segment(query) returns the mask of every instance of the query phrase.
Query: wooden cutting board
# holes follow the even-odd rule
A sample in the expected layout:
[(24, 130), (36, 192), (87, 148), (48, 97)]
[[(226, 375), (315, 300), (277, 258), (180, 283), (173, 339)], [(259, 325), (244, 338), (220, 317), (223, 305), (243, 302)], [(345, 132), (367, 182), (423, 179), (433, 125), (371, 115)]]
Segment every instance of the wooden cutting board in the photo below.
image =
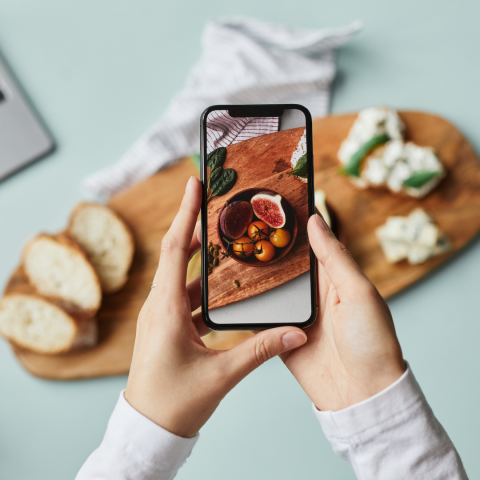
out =
[[(261, 294), (293, 279), (309, 270), (310, 259), (306, 228), (308, 217), (307, 188), (306, 184), (292, 175), (286, 174), (293, 169), (290, 160), (305, 130), (303, 127), (268, 134), (235, 144), (228, 147), (224, 168), (234, 168), (239, 176), (234, 186), (225, 196), (212, 198), (208, 204), (208, 225), (215, 228), (209, 228), (208, 240), (216, 245), (220, 243), (217, 230), (218, 219), (227, 199), (248, 188), (270, 189), (278, 193), (288, 201), (294, 210), (297, 221), (297, 237), (291, 251), (278, 263), (260, 267), (246, 267), (231, 258), (222, 259), (209, 278), (209, 307), (213, 309), (231, 304)], [(233, 284), (234, 279), (239, 282), (241, 288), (236, 288)]]
[[(470, 144), (454, 126), (440, 117), (420, 112), (400, 112), (406, 125), (409, 139), (421, 145), (435, 147), (449, 173), (436, 190), (423, 200), (417, 200), (395, 196), (381, 190), (358, 190), (345, 178), (337, 175), (339, 164), (336, 155), (340, 144), (346, 136), (357, 114), (333, 116), (313, 121), (313, 130), (315, 162), (315, 186), (326, 191), (328, 203), (336, 213), (348, 247), (357, 261), (385, 298), (391, 296), (424, 276), (453, 255), (476, 235), (480, 228), (480, 164)], [(136, 252), (128, 283), (121, 291), (105, 297), (98, 315), (100, 335), (100, 343), (96, 348), (82, 352), (50, 357), (36, 354), (13, 347), (18, 358), (25, 368), (36, 376), (54, 379), (72, 379), (124, 374), (128, 372), (133, 350), (137, 315), (149, 291), (158, 261), (161, 241), (176, 213), (188, 178), (199, 173), (190, 160), (186, 159), (112, 198), (109, 203), (122, 214), (133, 230), (136, 241)], [(387, 264), (373, 231), (391, 215), (406, 215), (417, 206), (424, 207), (451, 241), (452, 249), (449, 253), (429, 260), (422, 265), (410, 266), (405, 262), (395, 265)], [(249, 336), (248, 332), (214, 332), (204, 339), (207, 344), (216, 348), (229, 348)]]

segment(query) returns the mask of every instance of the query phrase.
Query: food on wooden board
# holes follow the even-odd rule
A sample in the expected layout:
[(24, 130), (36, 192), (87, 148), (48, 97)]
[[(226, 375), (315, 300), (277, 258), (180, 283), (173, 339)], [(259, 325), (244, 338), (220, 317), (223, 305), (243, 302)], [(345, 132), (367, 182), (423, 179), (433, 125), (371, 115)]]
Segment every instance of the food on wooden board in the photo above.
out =
[(393, 193), (404, 193), (412, 197), (421, 198), (433, 190), (445, 174), (444, 167), (431, 147), (421, 147), (411, 142), (404, 142), (403, 137), (404, 125), (395, 111), (384, 107), (371, 107), (360, 112), (347, 138), (342, 144), (338, 153), (339, 159), (344, 165), (341, 172), (349, 177), (353, 183), (362, 188), (386, 186)]
[(326, 204), (326, 195), (324, 191), (320, 189), (316, 189), (314, 194), (315, 196), (315, 205), (329, 227), (333, 227), (332, 226), (331, 218)]
[(282, 206), (282, 196), (278, 194), (274, 195), (266, 192), (260, 192), (252, 197), (250, 202), (256, 216), (270, 227), (275, 228), (282, 228), (285, 224), (286, 220), (286, 216)]
[(255, 247), (253, 251), (257, 259), (263, 262), (267, 262), (273, 259), (275, 255), (275, 248), (270, 241), (266, 240), (262, 240), (256, 243), (255, 242)]
[(3, 336), (17, 345), (43, 354), (58, 354), (84, 347), (90, 347), (95, 345), (97, 341), (97, 324), (91, 317), (83, 317), (69, 313), (52, 302), (44, 298), (35, 295), (17, 294), (8, 294), (0, 300), (0, 332)]
[(305, 130), (294, 152), (290, 161), (292, 165), (292, 171), (288, 172), (288, 175), (294, 175), (298, 177), (302, 182), (306, 183), (308, 175), (307, 157), (306, 134), (306, 130)]
[(76, 242), (64, 234), (54, 235), (40, 234), (32, 239), (26, 246), (23, 253), (23, 264), (26, 275), (29, 281), (35, 288), (38, 293), (60, 299), (93, 314), (99, 309), (102, 295), (99, 277), (92, 264), (85, 253)]
[(134, 238), (125, 222), (110, 208), (104, 205), (84, 202), (76, 206), (71, 215), (68, 228), (69, 235), (83, 248), (98, 274), (103, 292), (108, 293), (118, 291), (126, 283), (134, 252)]
[(389, 217), (385, 224), (376, 229), (376, 235), (379, 240), (388, 262), (395, 263), (405, 259), (411, 264), (419, 264), (431, 257), (437, 255), (447, 252), (450, 248), (450, 244), (444, 235), (424, 210), (417, 208), (410, 213), (408, 217), (395, 216)]
[(243, 236), (252, 221), (253, 215), (252, 207), (248, 201), (236, 201), (229, 204), (227, 203), (220, 216), (220, 226), (223, 233), (227, 236), (233, 239), (237, 239)]

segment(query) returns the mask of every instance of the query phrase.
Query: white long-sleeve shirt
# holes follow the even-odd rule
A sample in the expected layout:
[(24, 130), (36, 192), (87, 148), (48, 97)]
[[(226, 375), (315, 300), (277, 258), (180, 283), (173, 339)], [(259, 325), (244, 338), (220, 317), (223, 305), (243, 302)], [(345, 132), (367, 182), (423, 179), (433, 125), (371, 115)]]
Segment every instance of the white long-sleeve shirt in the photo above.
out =
[[(337, 454), (351, 465), (359, 479), (364, 480), (408, 480), (424, 479), (447, 480), (468, 479), (459, 455), (444, 429), (435, 417), (411, 371), (409, 366), (401, 378), (383, 391), (367, 400), (338, 412), (314, 410), (325, 434)], [(77, 475), (76, 480), (171, 480), (189, 456), (199, 436), (188, 439), (176, 436), (150, 421), (127, 403), (122, 392), (116, 407), (110, 419), (105, 436), (99, 448), (92, 453)]]

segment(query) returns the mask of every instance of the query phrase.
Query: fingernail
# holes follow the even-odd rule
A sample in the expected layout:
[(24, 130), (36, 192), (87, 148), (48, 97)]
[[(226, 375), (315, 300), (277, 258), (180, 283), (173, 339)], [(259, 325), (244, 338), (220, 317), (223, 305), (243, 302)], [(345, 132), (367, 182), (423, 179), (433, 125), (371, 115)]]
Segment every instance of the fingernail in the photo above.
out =
[(194, 177), (192, 176), (191, 176), (188, 181), (187, 183), (185, 192), (187, 192), (191, 186), (192, 182)]
[(329, 227), (327, 225), (322, 215), (317, 213), (316, 215), (315, 213), (315, 217), (317, 225), (323, 230), (325, 231), (329, 231)]
[(285, 334), (282, 338), (282, 344), (286, 350), (290, 350), (301, 346), (306, 343), (307, 339), (306, 334), (296, 331), (292, 331)]

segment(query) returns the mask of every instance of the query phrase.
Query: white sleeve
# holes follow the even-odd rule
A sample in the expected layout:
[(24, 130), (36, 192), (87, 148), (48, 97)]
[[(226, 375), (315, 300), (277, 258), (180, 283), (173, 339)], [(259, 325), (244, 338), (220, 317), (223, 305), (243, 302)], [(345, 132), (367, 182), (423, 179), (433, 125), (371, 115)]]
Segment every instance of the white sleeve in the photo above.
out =
[(468, 479), (461, 460), (446, 432), (434, 415), (408, 365), (407, 370), (402, 377), (382, 392), (360, 403), (336, 412), (314, 410), (325, 434), (337, 454), (351, 465), (359, 479), (367, 479), (412, 480), (429, 478), (439, 480)]
[(154, 480), (171, 480), (190, 454), (198, 439), (198, 434), (192, 438), (185, 438), (179, 437), (165, 430), (144, 416), (132, 407), (125, 399), (123, 390), (109, 421), (104, 438), (100, 446), (89, 457), (77, 475), (76, 480)]

